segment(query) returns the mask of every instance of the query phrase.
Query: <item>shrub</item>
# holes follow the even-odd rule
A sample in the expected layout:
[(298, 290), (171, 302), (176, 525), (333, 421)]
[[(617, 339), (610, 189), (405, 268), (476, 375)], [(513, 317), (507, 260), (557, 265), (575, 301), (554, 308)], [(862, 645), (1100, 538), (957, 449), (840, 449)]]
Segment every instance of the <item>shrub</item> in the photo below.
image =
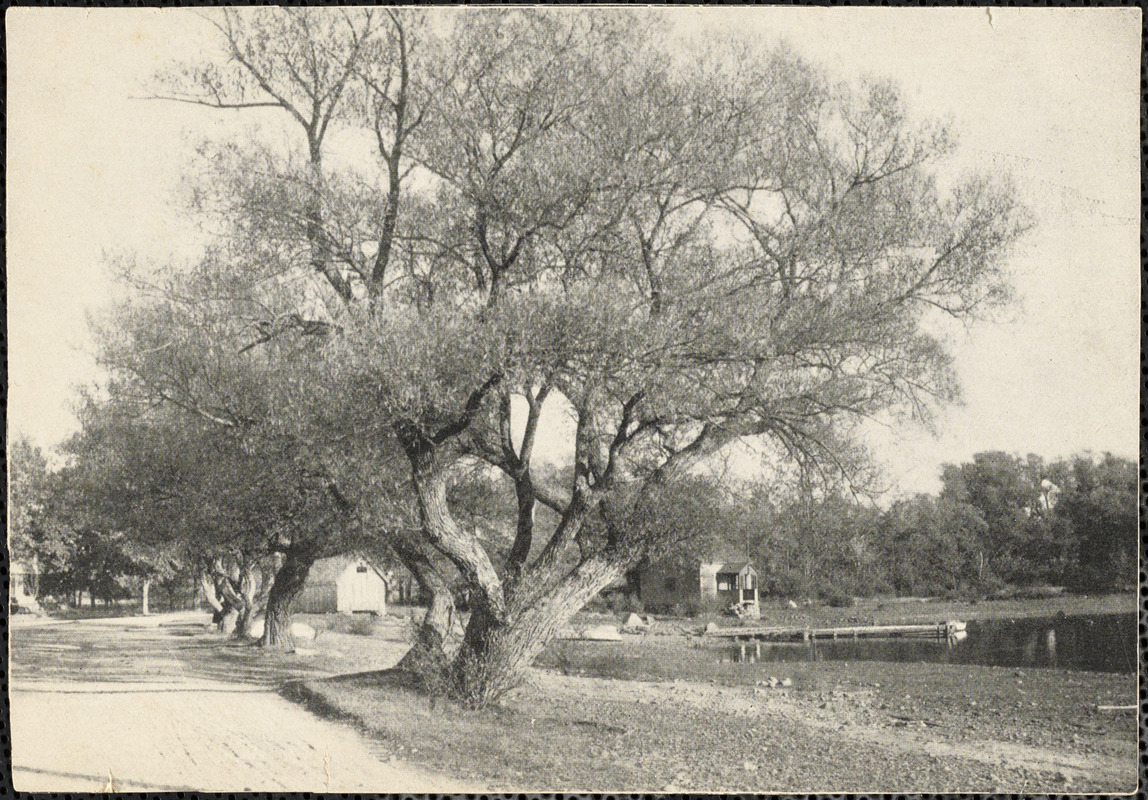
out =
[(704, 596), (699, 599), (699, 609), (701, 614), (708, 615), (724, 615), (729, 613), (729, 602), (724, 599), (720, 599), (716, 597)]
[(348, 628), (348, 632), (356, 635), (369, 636), (373, 635), (376, 624), (376, 620), (374, 616), (370, 614), (356, 614), (351, 618)]
[(795, 599), (807, 597), (811, 594), (809, 583), (801, 572), (786, 570), (771, 574), (767, 580), (767, 593), (771, 595)]
[(612, 593), (605, 601), (610, 611), (615, 614), (642, 613), (644, 609), (643, 603), (639, 598), (623, 593)]
[(884, 596), (894, 594), (895, 590), (893, 585), (883, 575), (869, 575), (863, 579), (859, 579), (854, 583), (853, 590), (853, 595), (864, 597)]
[(826, 602), (828, 606), (836, 608), (848, 608), (855, 606), (855, 600), (853, 596), (835, 592), (831, 592), (826, 598)]
[(632, 595), (628, 595), (623, 606), (623, 611), (626, 613), (642, 614), (646, 610), (644, 604), (640, 598)]

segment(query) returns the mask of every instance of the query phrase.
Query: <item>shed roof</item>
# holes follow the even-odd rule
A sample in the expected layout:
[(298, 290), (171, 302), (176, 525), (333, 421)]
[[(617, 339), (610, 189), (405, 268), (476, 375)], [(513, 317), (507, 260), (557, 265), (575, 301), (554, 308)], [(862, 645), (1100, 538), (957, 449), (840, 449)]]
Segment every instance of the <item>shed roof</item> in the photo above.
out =
[(385, 581), (386, 578), (381, 569), (369, 559), (358, 554), (350, 553), (316, 560), (308, 573), (307, 584), (334, 583), (342, 573), (351, 565), (361, 561), (365, 563)]
[(725, 573), (734, 572), (739, 573), (747, 569), (756, 572), (756, 570), (749, 561), (733, 561), (723, 562), (716, 564), (716, 571), (720, 573)]

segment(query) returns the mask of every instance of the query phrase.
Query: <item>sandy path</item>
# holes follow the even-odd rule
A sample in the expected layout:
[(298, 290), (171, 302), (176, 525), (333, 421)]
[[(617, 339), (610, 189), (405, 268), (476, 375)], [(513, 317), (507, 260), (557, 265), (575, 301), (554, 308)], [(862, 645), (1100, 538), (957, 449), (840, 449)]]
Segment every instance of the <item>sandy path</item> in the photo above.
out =
[[(199, 678), (173, 647), (174, 635), (157, 628), (139, 636), (126, 628), (80, 624), (39, 631), (33, 645), (22, 649), (18, 638), (13, 645), (14, 666), (10, 694), (14, 787), (22, 791), (156, 791), (173, 790), (238, 791), (385, 792), (466, 791), (458, 782), (428, 774), (402, 763), (383, 761), (353, 728), (318, 718), (280, 696), (268, 681), (236, 683)], [(100, 645), (109, 645), (124, 655), (111, 681), (102, 666), (61, 676), (60, 657), (95, 652)], [(37, 659), (47, 662), (43, 670), (27, 662)]]

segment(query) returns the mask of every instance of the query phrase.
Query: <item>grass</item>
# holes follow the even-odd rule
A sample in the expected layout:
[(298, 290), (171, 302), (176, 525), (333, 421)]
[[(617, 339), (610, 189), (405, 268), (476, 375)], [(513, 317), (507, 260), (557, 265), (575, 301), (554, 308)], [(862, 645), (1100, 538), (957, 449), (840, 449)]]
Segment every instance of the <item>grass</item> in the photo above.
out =
[[(1135, 696), (1135, 676), (943, 665), (862, 663), (777, 663), (746, 669), (750, 665), (716, 662), (713, 651), (692, 648), (678, 636), (658, 642), (652, 638), (616, 643), (567, 641), (554, 644), (538, 664), (569, 673), (569, 679), (542, 672), (497, 707), (474, 711), (422, 694), (399, 674), (379, 672), (308, 681), (292, 687), (291, 696), (324, 716), (351, 722), (396, 758), (497, 791), (753, 791), (874, 790), (983, 791), (1052, 780), (993, 764), (940, 760), (919, 750), (882, 749), (835, 723), (830, 730), (804, 726), (801, 714), (840, 714), (843, 726), (853, 713), (919, 721), (935, 736), (974, 743), (1017, 742), (1071, 754), (1077, 733), (1091, 737), (1089, 747), (1123, 747), (1134, 760), (1135, 731), (1120, 718), (1088, 710), (1089, 704), (1121, 701)], [(798, 718), (751, 711), (758, 702), (791, 704), (799, 710)], [(770, 675), (793, 680), (791, 690), (758, 689), (753, 685)], [(678, 700), (679, 692), (710, 693), (714, 706)]]
[[(572, 715), (563, 718), (509, 705), (469, 712), (445, 700), (424, 696), (399, 673), (381, 672), (328, 681), (299, 683), (288, 688), (288, 696), (324, 716), (353, 722), (385, 745), (394, 757), (413, 760), (442, 773), (461, 778), (480, 779), (493, 785), (519, 785), (529, 777), (556, 773), (571, 781), (581, 772), (594, 772), (594, 758), (606, 748), (615, 746), (627, 729)], [(615, 775), (610, 780), (623, 779), (627, 776)]]
[(413, 624), (405, 617), (388, 615), (382, 616), (366, 613), (346, 614), (338, 613), (320, 614), (296, 613), (292, 615), (292, 622), (302, 622), (314, 628), (321, 635), (332, 634), (343, 634), (373, 638), (379, 638), (391, 641), (409, 642)]
[[(777, 662), (753, 665), (723, 660), (697, 636), (650, 635), (613, 643), (567, 640), (554, 642), (538, 659), (534, 682), (512, 692), (498, 707), (472, 711), (420, 692), (399, 674), (377, 671), (295, 684), (289, 695), (322, 715), (352, 722), (396, 758), (494, 790), (643, 791), (792, 791), (840, 789), (997, 790), (1050, 780), (1000, 766), (939, 759), (923, 753), (883, 750), (863, 737), (812, 728), (769, 714), (734, 714), (677, 700), (677, 688), (701, 687), (726, 703), (783, 702), (817, 715), (843, 713), (860, 701), (867, 714), (919, 721), (932, 735), (963, 742), (1019, 742), (1057, 752), (1135, 753), (1135, 730), (1121, 717), (1096, 713), (1096, 704), (1125, 703), (1135, 696), (1135, 676), (951, 665), (867, 662)], [(787, 624), (776, 619), (788, 615), (796, 625), (861, 619), (879, 621), (1095, 613), (1134, 610), (1134, 596), (961, 603), (861, 600), (855, 608), (766, 608), (766, 624)], [(398, 625), (386, 620), (370, 637), (346, 632), (328, 638), (348, 651), (374, 647)], [(704, 625), (705, 619), (658, 621), (662, 631), (692, 631)], [(792, 682), (786, 691), (756, 687), (769, 676)], [(574, 624), (596, 624), (616, 616), (585, 613)], [(1087, 751), (1078, 750), (1077, 735), (1089, 742)]]

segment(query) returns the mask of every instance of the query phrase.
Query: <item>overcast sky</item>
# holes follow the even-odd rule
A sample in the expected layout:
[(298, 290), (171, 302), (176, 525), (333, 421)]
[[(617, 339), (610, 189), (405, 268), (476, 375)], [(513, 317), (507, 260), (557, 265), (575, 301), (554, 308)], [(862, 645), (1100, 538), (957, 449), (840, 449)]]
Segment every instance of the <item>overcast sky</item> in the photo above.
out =
[[(1139, 9), (731, 9), (676, 10), (672, 18), (683, 36), (728, 32), (766, 42), (783, 36), (802, 54), (844, 78), (870, 73), (899, 82), (915, 114), (950, 116), (961, 138), (957, 167), (1011, 171), (1038, 223), (1012, 261), (1019, 303), (1005, 321), (973, 327), (953, 344), (967, 401), (941, 416), (937, 436), (902, 428), (881, 434), (877, 452), (901, 491), (935, 490), (940, 463), (960, 461), (989, 448), (1056, 458), (1086, 449), (1136, 458), (1139, 426)], [(89, 352), (86, 314), (106, 303), (112, 289), (105, 265), (108, 254), (135, 251), (153, 259), (187, 247), (194, 234), (176, 196), (196, 140), (234, 125), (237, 117), (184, 105), (137, 100), (154, 69), (172, 58), (194, 58), (211, 42), (203, 22), (184, 10), (9, 9), (6, 16), (8, 40), (7, 236), (10, 434), (25, 433), (44, 446), (55, 445), (78, 427), (69, 406), (74, 386), (99, 380)]]

